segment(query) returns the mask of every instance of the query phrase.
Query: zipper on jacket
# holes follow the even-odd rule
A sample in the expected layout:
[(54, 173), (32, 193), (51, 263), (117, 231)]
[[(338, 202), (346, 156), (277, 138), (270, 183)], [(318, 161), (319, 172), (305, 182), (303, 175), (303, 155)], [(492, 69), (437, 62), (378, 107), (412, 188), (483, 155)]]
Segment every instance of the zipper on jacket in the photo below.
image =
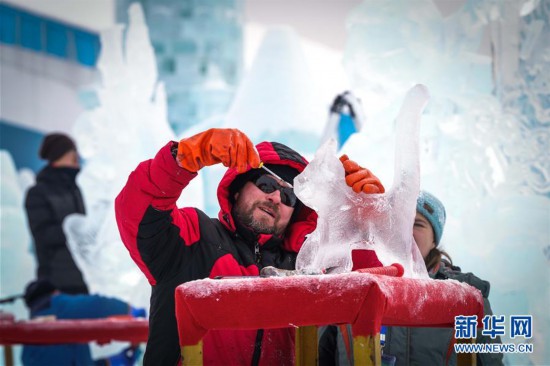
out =
[(254, 347), (254, 351), (251, 365), (254, 366), (258, 366), (259, 364), (261, 353), (262, 342), (264, 330), (263, 329), (259, 329), (257, 333), (255, 342)]
[(255, 257), (255, 261), (256, 265), (260, 265), (261, 263), (262, 256), (261, 256), (259, 243), (257, 242), (256, 241), (254, 251)]

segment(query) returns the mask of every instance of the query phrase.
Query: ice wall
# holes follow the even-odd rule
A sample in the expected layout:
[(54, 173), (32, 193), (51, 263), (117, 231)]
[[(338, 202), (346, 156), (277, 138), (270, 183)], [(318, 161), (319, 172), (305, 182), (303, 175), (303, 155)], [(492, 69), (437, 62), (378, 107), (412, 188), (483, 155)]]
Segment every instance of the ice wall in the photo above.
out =
[[(226, 112), (232, 99), (242, 73), (243, 65), (243, 36), (242, 21), (244, 10), (244, 0), (220, 1), (181, 1), (177, 0), (161, 1), (149, 1), (141, 0), (149, 30), (149, 35), (155, 51), (160, 79), (165, 85), (167, 95), (168, 119), (171, 126), (178, 134), (204, 120)], [(128, 20), (127, 8), (135, 0), (117, 0), (115, 4), (117, 11), (117, 20)]]
[[(547, 309), (550, 304), (550, 189), (550, 131), (549, 96), (550, 54), (549, 1), (464, 1), (461, 7), (444, 18), (432, 1), (403, 1), (382, 2), (365, 1), (348, 18), (349, 38), (345, 58), (353, 89), (363, 100), (368, 118), (363, 133), (351, 137), (342, 150), (378, 173), (385, 185), (393, 179), (388, 163), (393, 153), (390, 149), (393, 126), (391, 119), (396, 102), (402, 98), (401, 87), (421, 82), (430, 87), (431, 99), (424, 114), (421, 132), (421, 188), (436, 194), (446, 206), (448, 217), (441, 244), (451, 255), (455, 264), (491, 282), (491, 301), (495, 315), (533, 314), (535, 352), (531, 355), (508, 354), (505, 358), (509, 364), (543, 364), (550, 359), (550, 317)], [(521, 342), (506, 337), (505, 342)]]
[[(32, 182), (33, 176), (27, 171), (17, 172), (12, 158), (8, 152), (0, 149), (0, 165), (1, 169), (0, 184), (0, 201), (2, 206), (0, 212), (0, 242), (1, 246), (0, 259), (0, 298), (22, 294), (27, 283), (34, 279), (36, 268), (32, 238), (28, 229), (27, 219), (24, 210), (24, 193)], [(22, 301), (17, 301), (9, 305), (2, 305), (1, 310), (12, 313), (19, 318), (28, 318), (28, 313)]]
[[(309, 159), (319, 146), (319, 139), (325, 126), (331, 99), (339, 90), (334, 90), (335, 82), (325, 75), (323, 67), (328, 66), (318, 59), (326, 56), (332, 63), (334, 55), (310, 44), (304, 44), (293, 30), (287, 27), (273, 27), (266, 30), (251, 66), (239, 86), (229, 112), (225, 115), (207, 119), (182, 133), (179, 137), (189, 136), (213, 127), (237, 128), (243, 131), (256, 143), (264, 141), (276, 141), (291, 146)], [(222, 165), (208, 167), (200, 172), (205, 182), (205, 210), (210, 215), (215, 217), (220, 209), (216, 193), (218, 184), (226, 170)], [(306, 47), (319, 63), (314, 68), (304, 51)], [(323, 97), (328, 89), (332, 93), (330, 101)], [(312, 69), (316, 70), (317, 79), (313, 79)], [(318, 93), (322, 88), (325, 93)]]
[(224, 121), (224, 127), (237, 127), (249, 135), (253, 141), (260, 142), (269, 139), (293, 146), (299, 146), (302, 151), (314, 152), (318, 145), (318, 141), (325, 124), (328, 113), (325, 105), (320, 102), (299, 38), (293, 30), (287, 27), (275, 27), (266, 32), (253, 64), (239, 87), (232, 105)]
[[(148, 308), (150, 288), (144, 276), (131, 259), (120, 238), (114, 215), (114, 199), (123, 187), (131, 171), (142, 161), (153, 157), (160, 148), (175, 137), (167, 122), (166, 111), (166, 99), (163, 85), (157, 82), (156, 63), (140, 5), (132, 5), (129, 9), (130, 24), (126, 32), (120, 25), (101, 34), (102, 51), (97, 65), (102, 77), (102, 84), (95, 88), (99, 106), (83, 114), (76, 123), (73, 130), (80, 153), (86, 161), (78, 178), (86, 203), (87, 215), (71, 215), (65, 220), (64, 225), (72, 253), (83, 272), (92, 293), (99, 293), (124, 299), (136, 306)], [(180, 201), (182, 205), (202, 207), (202, 181), (199, 177), (186, 190)]]

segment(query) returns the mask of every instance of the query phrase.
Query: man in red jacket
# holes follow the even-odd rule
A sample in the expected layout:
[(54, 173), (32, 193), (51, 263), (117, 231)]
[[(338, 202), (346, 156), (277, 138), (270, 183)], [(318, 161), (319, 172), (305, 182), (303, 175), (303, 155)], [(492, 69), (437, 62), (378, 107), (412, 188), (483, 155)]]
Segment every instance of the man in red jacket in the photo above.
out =
[[(317, 216), (314, 211), (304, 205), (297, 199), (288, 183), (306, 167), (307, 161), (295, 151), (280, 143), (264, 141), (255, 147), (245, 134), (236, 129), (211, 129), (178, 142), (170, 142), (158, 152), (154, 159), (140, 163), (115, 201), (116, 218), (122, 239), (131, 256), (152, 285), (149, 338), (144, 360), (144, 365), (177, 365), (180, 355), (174, 301), (175, 288), (183, 282), (217, 276), (257, 276), (261, 268), (268, 266), (284, 269), (294, 269), (296, 256), (307, 235), (315, 229)], [(294, 330), (289, 328), (246, 331), (209, 331), (203, 341), (203, 359), (205, 365), (243, 365), (294, 364)], [(217, 194), (221, 209), (217, 219), (211, 218), (197, 208), (178, 208), (175, 203), (183, 190), (201, 168), (219, 163), (229, 168), (219, 184)], [(369, 170), (360, 167), (346, 157), (343, 162), (346, 173), (346, 183), (357, 192), (384, 193), (384, 187)], [(259, 168), (261, 163), (278, 175), (283, 181)]]

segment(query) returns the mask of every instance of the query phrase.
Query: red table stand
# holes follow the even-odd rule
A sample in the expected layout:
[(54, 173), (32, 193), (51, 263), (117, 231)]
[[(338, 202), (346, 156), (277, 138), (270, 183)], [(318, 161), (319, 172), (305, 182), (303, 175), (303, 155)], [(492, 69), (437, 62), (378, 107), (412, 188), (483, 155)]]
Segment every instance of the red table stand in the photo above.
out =
[(456, 315), (477, 315), (479, 320), (483, 318), (483, 299), (481, 293), (473, 287), (456, 281), (437, 281), (429, 279), (423, 280), (388, 276), (387, 270), (371, 269), (383, 274), (363, 273), (369, 270), (344, 274), (300, 275), (287, 277), (214, 279), (197, 280), (180, 285), (176, 290), (176, 312), (183, 365), (202, 365), (202, 339), (209, 329), (261, 329), (297, 327), (295, 365), (315, 365), (317, 361), (317, 326), (331, 324), (351, 324), (354, 341), (354, 358), (357, 365), (381, 365), (381, 354), (379, 336), (381, 326), (438, 327), (454, 327)]
[(112, 341), (123, 341), (135, 344), (146, 342), (148, 337), (148, 319), (133, 319), (130, 315), (116, 316), (103, 319), (77, 320), (47, 320), (15, 321), (14, 317), (3, 312), (4, 316), (0, 316), (0, 344), (5, 346), (4, 361), (6, 366), (13, 365), (13, 355), (11, 351), (11, 345), (17, 344), (34, 345), (47, 345), (71, 343), (88, 343), (94, 341), (100, 344), (106, 344)]

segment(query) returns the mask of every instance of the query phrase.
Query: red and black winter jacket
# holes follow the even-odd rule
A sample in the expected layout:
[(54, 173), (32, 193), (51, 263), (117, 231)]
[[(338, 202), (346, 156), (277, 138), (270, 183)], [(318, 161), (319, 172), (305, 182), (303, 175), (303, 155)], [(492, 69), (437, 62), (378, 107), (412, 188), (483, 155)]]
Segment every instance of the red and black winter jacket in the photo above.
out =
[[(178, 363), (180, 354), (175, 313), (174, 289), (184, 282), (222, 275), (258, 275), (261, 267), (269, 265), (287, 269), (294, 268), (296, 256), (307, 235), (315, 229), (317, 216), (310, 208), (303, 207), (287, 228), (283, 238), (263, 234), (257, 235), (237, 229), (231, 214), (232, 203), (229, 199), (229, 186), (237, 175), (236, 170), (229, 168), (218, 186), (218, 196), (220, 207), (219, 219), (211, 218), (199, 209), (190, 207), (178, 208), (175, 203), (182, 191), (196, 175), (178, 166), (171, 152), (177, 142), (171, 142), (161, 149), (153, 159), (142, 162), (130, 175), (127, 183), (116, 199), (115, 203), (116, 217), (122, 240), (133, 259), (152, 284), (149, 337), (144, 360), (145, 365), (174, 365)], [(261, 365), (278, 364), (293, 364), (294, 332), (291, 328), (260, 331), (209, 331), (203, 341), (204, 365), (250, 365), (254, 362)], [(264, 142), (256, 146), (262, 161), (267, 164), (287, 165), (301, 172), (308, 162), (296, 152), (282, 144)], [(259, 255), (255, 254), (255, 248), (259, 248)]]

